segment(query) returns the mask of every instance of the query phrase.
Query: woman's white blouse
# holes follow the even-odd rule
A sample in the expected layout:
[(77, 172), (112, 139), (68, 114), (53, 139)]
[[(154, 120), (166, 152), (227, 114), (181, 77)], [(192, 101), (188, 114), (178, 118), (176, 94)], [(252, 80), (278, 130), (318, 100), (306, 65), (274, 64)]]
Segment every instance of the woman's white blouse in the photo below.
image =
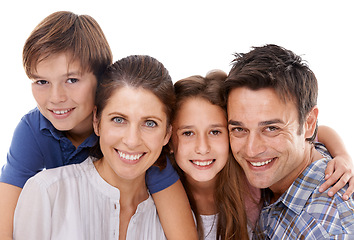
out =
[[(120, 193), (118, 189), (112, 186), (103, 180), (96, 170), (93, 164), (94, 158), (89, 158), (81, 164), (67, 166), (40, 172), (32, 178), (28, 180), (21, 194), (15, 211), (14, 224), (14, 239), (19, 240), (23, 239), (30, 240), (62, 239), (89, 240), (119, 239), (119, 226), (120, 204), (119, 206)], [(132, 217), (129, 224), (127, 232), (126, 239), (144, 239), (149, 240), (154, 239), (166, 239), (157, 214), (156, 208), (150, 194), (148, 199), (139, 204), (135, 213)]]

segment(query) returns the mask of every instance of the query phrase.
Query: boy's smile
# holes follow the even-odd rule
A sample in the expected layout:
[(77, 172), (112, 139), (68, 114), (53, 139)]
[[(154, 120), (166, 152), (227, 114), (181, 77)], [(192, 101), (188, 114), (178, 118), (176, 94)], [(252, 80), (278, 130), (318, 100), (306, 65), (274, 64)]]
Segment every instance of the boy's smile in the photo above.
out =
[(61, 131), (66, 131), (69, 135), (73, 135), (74, 138), (84, 139), (92, 133), (92, 113), (94, 106), (94, 101), (97, 82), (96, 78), (93, 73), (83, 72), (80, 70), (82, 69), (78, 61), (71, 61), (70, 54), (60, 53), (43, 60), (39, 62), (33, 79), (32, 90), (33, 95), (41, 112), (53, 125), (57, 129)]

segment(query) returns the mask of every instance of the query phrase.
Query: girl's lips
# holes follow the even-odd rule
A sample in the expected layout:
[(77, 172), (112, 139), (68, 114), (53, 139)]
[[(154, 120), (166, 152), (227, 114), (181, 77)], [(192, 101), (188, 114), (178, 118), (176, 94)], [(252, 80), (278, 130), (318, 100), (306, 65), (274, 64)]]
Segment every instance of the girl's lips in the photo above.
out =
[(207, 160), (190, 160), (190, 162), (199, 167), (208, 167), (215, 162), (215, 159), (209, 159)]

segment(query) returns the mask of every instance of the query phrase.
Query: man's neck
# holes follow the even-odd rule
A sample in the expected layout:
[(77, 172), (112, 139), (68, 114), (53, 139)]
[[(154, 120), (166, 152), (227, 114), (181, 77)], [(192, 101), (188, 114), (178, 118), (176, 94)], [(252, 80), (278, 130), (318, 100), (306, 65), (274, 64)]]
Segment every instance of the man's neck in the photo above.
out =
[(323, 156), (316, 150), (312, 144), (311, 144), (309, 149), (306, 151), (309, 153), (304, 155), (303, 164), (300, 165), (294, 172), (289, 175), (287, 179), (283, 179), (269, 188), (272, 192), (272, 195), (269, 203), (273, 203), (277, 201), (288, 189), (293, 183), (309, 165), (318, 160), (323, 158)]

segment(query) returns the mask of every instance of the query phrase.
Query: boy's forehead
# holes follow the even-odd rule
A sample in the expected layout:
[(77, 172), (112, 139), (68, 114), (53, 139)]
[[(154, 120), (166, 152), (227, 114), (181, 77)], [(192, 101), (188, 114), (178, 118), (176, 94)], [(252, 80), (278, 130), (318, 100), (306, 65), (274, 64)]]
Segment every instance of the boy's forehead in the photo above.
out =
[(84, 68), (83, 69), (82, 64), (78, 58), (74, 58), (72, 55), (65, 53), (60, 53), (49, 56), (44, 56), (34, 63), (30, 73), (32, 78), (35, 78), (41, 75), (41, 71), (45, 70), (52, 71), (61, 71), (63, 76), (64, 75), (68, 75), (66, 76), (75, 75), (82, 75), (87, 72), (91, 72), (89, 68), (89, 67)]

